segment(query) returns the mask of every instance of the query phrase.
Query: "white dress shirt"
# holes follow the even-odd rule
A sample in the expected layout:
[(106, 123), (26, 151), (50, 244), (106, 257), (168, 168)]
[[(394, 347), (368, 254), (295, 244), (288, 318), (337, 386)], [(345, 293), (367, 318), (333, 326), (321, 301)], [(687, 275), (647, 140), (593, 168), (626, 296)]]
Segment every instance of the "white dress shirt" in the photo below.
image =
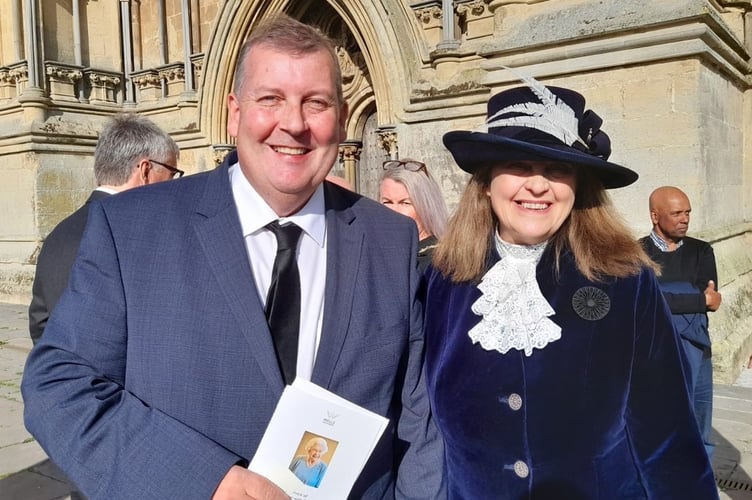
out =
[(301, 293), (301, 311), (296, 375), (310, 381), (320, 338), (323, 314), (326, 271), (326, 227), (323, 185), (318, 186), (311, 198), (301, 210), (292, 216), (279, 218), (250, 184), (237, 164), (230, 166), (229, 172), (232, 190), (240, 221), (257, 291), (263, 305), (265, 304), (277, 247), (276, 239), (273, 233), (264, 227), (271, 222), (277, 220), (281, 223), (292, 222), (302, 228), (302, 232), (297, 251), (297, 260), (300, 277)]

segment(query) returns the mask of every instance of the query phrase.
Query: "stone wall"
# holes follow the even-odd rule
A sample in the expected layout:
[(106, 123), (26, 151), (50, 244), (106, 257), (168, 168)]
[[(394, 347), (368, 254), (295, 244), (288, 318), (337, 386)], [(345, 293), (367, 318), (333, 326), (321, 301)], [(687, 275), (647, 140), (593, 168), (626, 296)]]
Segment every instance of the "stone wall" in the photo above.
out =
[(707, 239), (712, 243), (717, 261), (719, 277), (719, 289), (723, 296), (722, 304), (718, 311), (709, 315), (711, 336), (713, 342), (714, 378), (717, 383), (732, 383), (747, 364), (752, 353), (752, 291), (752, 224), (739, 226), (734, 232), (714, 240), (712, 232)]
[(749, 42), (745, 21), (752, 9), (749, 2), (694, 0), (457, 0), (451, 16), (457, 31), (445, 34), (441, 0), (399, 0), (319, 2), (304, 0), (286, 2), (191, 0), (190, 33), (183, 33), (182, 0), (166, 0), (162, 24), (156, 2), (132, 2), (128, 26), (132, 31), (133, 75), (123, 73), (127, 43), (120, 37), (121, 2), (80, 2), (80, 57), (75, 53), (73, 11), (59, 2), (43, 2), (40, 67), (43, 73), (39, 88), (29, 88), (30, 67), (17, 37), (23, 19), (12, 19), (20, 2), (0, 0), (0, 45), (0, 237), (0, 299), (27, 303), (37, 250), (50, 228), (84, 201), (93, 185), (91, 170), (93, 149), (103, 121), (118, 110), (144, 113), (173, 135), (181, 148), (180, 167), (190, 173), (212, 169), (232, 145), (226, 131), (224, 103), (232, 81), (232, 72), (241, 42), (258, 20), (284, 5), (297, 17), (321, 24), (343, 40), (340, 55), (352, 116), (348, 124), (348, 141), (334, 170), (351, 176), (363, 193), (374, 196), (381, 160), (391, 157), (412, 157), (426, 161), (453, 208), (467, 180), (443, 146), (440, 137), (449, 130), (482, 127), (487, 97), (521, 82), (508, 66), (543, 82), (578, 89), (604, 121), (604, 130), (612, 137), (612, 159), (641, 173), (637, 184), (612, 192), (614, 201), (638, 237), (650, 231), (647, 198), (654, 187), (671, 183), (685, 190), (693, 203), (691, 234), (709, 240), (715, 248), (724, 303), (711, 317), (717, 381), (730, 381), (752, 352), (752, 197), (751, 132)]

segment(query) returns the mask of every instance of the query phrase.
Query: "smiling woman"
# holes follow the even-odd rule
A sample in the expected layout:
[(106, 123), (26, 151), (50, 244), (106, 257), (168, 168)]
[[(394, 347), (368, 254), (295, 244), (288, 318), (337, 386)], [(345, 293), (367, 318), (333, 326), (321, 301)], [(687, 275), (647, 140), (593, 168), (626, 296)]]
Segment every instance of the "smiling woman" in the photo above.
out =
[(417, 226), (419, 241), (418, 262), (421, 275), (431, 262), (433, 253), (438, 241), (445, 233), (448, 216), (448, 210), (439, 186), (430, 174), (426, 165), (418, 160), (405, 159), (403, 160), (389, 160), (383, 163), (384, 172), (380, 180), (379, 201), (385, 206), (414, 220)]
[(499, 237), (508, 243), (524, 245), (534, 245), (550, 239), (561, 226), (572, 210), (575, 198), (575, 185), (576, 177), (574, 167), (564, 163), (546, 162), (515, 161), (495, 167), (491, 174), (492, 178), (488, 189), (492, 210), (500, 221), (498, 228)]
[(634, 171), (608, 161), (610, 142), (596, 113), (585, 109), (585, 98), (572, 90), (544, 86), (531, 78), (524, 79), (528, 86), (511, 89), (492, 97), (488, 104), (488, 132), (449, 132), (443, 139), (460, 168), (472, 175), (434, 257), (435, 271), (429, 271), (425, 305), (426, 366), (429, 395), (445, 444), (445, 463), (451, 499), (470, 498), (592, 499), (637, 498), (715, 499), (718, 494), (686, 393), (678, 341), (654, 274), (655, 267), (614, 210), (605, 189), (626, 186), (638, 179)]

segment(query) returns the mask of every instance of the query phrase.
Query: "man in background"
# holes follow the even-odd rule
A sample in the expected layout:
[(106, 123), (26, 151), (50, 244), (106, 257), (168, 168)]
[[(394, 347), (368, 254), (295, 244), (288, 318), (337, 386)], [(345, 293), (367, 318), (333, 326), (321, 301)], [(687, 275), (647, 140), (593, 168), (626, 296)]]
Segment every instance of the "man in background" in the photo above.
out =
[(686, 356), (688, 385), (698, 423), (708, 454), (711, 459), (714, 446), (710, 441), (712, 414), (713, 376), (707, 312), (716, 311), (721, 303), (721, 295), (717, 290), (717, 271), (713, 249), (707, 242), (686, 236), (690, 219), (691, 205), (687, 195), (676, 187), (664, 186), (653, 191), (649, 199), (649, 208), (653, 229), (649, 236), (643, 237), (640, 241), (650, 257), (661, 266), (662, 274), (658, 279), (665, 298), (672, 313), (674, 325), (681, 338)]
[(178, 146), (171, 137), (148, 119), (134, 114), (122, 114), (114, 117), (100, 133), (95, 151), (94, 170), (97, 187), (90, 195), (85, 204), (57, 225), (46, 237), (38, 256), (33, 287), (33, 295), (29, 310), (29, 328), (32, 341), (35, 345), (42, 336), (50, 314), (65, 289), (76, 256), (86, 223), (91, 202), (125, 190), (182, 176), (183, 172), (175, 167), (179, 153)]

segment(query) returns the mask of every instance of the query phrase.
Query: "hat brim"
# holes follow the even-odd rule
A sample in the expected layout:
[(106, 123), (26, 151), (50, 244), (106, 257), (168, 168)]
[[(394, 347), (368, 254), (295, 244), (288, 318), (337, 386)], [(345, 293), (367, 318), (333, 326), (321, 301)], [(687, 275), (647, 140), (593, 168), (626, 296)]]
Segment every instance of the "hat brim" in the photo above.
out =
[(446, 133), (443, 137), (444, 144), (451, 153), (459, 167), (466, 172), (473, 174), (480, 168), (496, 165), (506, 161), (529, 160), (552, 160), (570, 163), (578, 166), (591, 167), (587, 170), (601, 181), (605, 189), (620, 188), (634, 183), (639, 177), (637, 173), (627, 168), (563, 144), (541, 145), (483, 132), (455, 131)]

